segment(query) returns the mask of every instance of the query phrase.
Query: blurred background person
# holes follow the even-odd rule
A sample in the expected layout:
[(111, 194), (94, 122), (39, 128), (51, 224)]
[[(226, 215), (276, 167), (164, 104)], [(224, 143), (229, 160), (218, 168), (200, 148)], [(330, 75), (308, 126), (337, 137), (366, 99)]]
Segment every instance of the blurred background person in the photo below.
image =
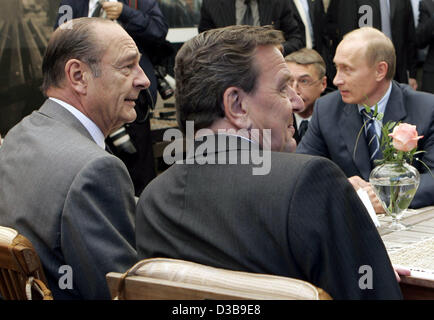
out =
[[(396, 71), (394, 79), (401, 83), (409, 84), (413, 89), (417, 90), (417, 64), (418, 60), (415, 39), (415, 28), (412, 8), (410, 0), (331, 0), (329, 6), (327, 13), (327, 24), (326, 28), (332, 44), (331, 53), (333, 58), (337, 46), (340, 42), (345, 34), (355, 29), (365, 26), (371, 26), (381, 31), (389, 37), (394, 45), (396, 53)], [(335, 68), (333, 68), (333, 79), (335, 72)]]
[[(332, 57), (330, 54), (330, 42), (327, 35), (325, 26), (326, 22), (326, 15), (323, 1), (293, 0), (290, 3), (297, 18), (301, 32), (305, 35), (306, 48), (316, 50), (321, 56), (325, 62), (326, 66), (326, 72), (333, 70)], [(332, 77), (327, 74), (327, 81), (330, 88), (335, 88), (332, 82)]]
[(419, 48), (424, 48), (428, 45), (428, 50), (423, 67), (422, 86), (421, 90), (427, 92), (434, 93), (434, 24), (434, 2), (431, 0), (423, 0), (420, 2), (419, 13), (419, 23), (416, 32), (416, 43)]
[(282, 43), (284, 50), (284, 56), (305, 46), (305, 36), (300, 29), (292, 6), (289, 0), (203, 0), (201, 11), (201, 15), (198, 29), (199, 33), (211, 29), (234, 25), (249, 25), (258, 26), (271, 25), (277, 30), (282, 30), (286, 41)]
[(289, 83), (292, 88), (303, 101), (303, 104), (293, 105), (294, 125), (295, 131), (294, 138), (298, 144), (307, 130), (313, 111), (315, 101), (325, 92), (327, 85), (326, 68), (324, 60), (315, 50), (304, 48), (285, 57), (285, 60), (291, 75)]

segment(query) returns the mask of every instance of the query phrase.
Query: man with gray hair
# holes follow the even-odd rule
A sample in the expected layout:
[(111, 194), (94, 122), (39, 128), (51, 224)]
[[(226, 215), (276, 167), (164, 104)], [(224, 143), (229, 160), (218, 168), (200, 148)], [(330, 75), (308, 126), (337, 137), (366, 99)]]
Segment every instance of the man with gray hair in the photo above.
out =
[[(282, 53), (282, 33), (269, 27), (249, 26), (232, 26), (204, 32), (185, 43), (176, 56), (175, 68), (177, 117), (180, 128), (187, 132), (193, 121), (196, 135), (194, 151), (187, 150), (187, 158), (173, 165), (146, 187), (139, 200), (136, 212), (136, 239), (139, 258), (168, 257), (187, 260), (222, 268), (292, 277), (308, 281), (325, 290), (335, 299), (400, 299), (401, 295), (389, 258), (375, 226), (351, 185), (336, 165), (324, 158), (289, 153), (295, 148), (292, 108), (302, 103), (289, 84), (290, 74)], [(257, 149), (263, 153), (269, 152), (269, 172), (262, 175), (253, 175)], [(370, 266), (372, 285), (368, 290), (360, 283), (360, 269)], [(195, 162), (188, 162), (193, 155), (197, 158)], [(247, 163), (233, 160), (250, 159)]]
[(9, 131), (0, 150), (0, 225), (15, 228), (32, 242), (40, 258), (55, 299), (109, 299), (110, 295), (106, 283), (105, 275), (111, 271), (123, 272), (136, 262), (134, 231), (134, 211), (135, 205), (133, 185), (123, 162), (105, 150), (104, 138), (113, 130), (136, 118), (135, 102), (141, 90), (149, 87), (150, 82), (139, 65), (140, 54), (135, 43), (122, 27), (111, 21), (98, 18), (81, 18), (72, 20), (54, 32), (49, 42), (43, 62), (43, 90), (47, 99), (40, 109), (32, 113)]
[(323, 59), (316, 50), (304, 48), (284, 57), (291, 74), (290, 84), (292, 88), (303, 101), (303, 105), (298, 108), (293, 108), (294, 116), (294, 124), (295, 132), (294, 137), (298, 145), (308, 128), (308, 125), (312, 115), (315, 101), (324, 93), (327, 87), (326, 65)]

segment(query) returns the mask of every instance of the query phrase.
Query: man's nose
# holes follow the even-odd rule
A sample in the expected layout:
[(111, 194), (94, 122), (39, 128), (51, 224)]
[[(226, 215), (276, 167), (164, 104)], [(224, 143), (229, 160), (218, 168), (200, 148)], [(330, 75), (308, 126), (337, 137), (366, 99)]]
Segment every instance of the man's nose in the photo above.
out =
[(339, 71), (337, 71), (335, 76), (333, 80), (333, 84), (337, 87), (339, 85), (343, 84), (343, 80), (341, 76)]
[(145, 89), (150, 87), (150, 81), (143, 70), (139, 65), (138, 68), (138, 73), (133, 82), (133, 86), (140, 89), (140, 90)]

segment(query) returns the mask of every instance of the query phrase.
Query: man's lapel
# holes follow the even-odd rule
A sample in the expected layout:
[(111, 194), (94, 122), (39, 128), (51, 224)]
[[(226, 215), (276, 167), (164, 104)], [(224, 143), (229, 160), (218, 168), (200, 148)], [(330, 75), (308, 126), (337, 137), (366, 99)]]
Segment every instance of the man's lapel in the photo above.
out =
[(383, 119), (383, 125), (389, 121), (401, 121), (407, 116), (407, 112), (404, 106), (402, 93), (395, 81), (392, 81), (392, 90), (388, 101)]
[(47, 99), (44, 103), (39, 110), (41, 113), (51, 118), (56, 120), (60, 123), (69, 127), (73, 128), (81, 134), (92, 140), (93, 139), (89, 132), (75, 116), (66, 109), (54, 101)]
[(371, 170), (371, 166), (369, 158), (369, 152), (364, 132), (362, 128), (363, 124), (362, 118), (358, 110), (358, 106), (353, 104), (344, 104), (342, 115), (340, 118), (339, 125), (340, 135), (343, 139), (347, 149), (348, 155), (352, 160), (354, 164), (359, 171), (362, 178), (366, 180), (369, 178), (369, 174)]

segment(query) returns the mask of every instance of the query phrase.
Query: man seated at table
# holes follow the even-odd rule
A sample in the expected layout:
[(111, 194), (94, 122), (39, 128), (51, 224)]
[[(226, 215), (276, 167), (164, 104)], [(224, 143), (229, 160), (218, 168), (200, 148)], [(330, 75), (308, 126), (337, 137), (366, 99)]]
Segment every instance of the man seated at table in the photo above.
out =
[(104, 276), (111, 271), (124, 272), (137, 261), (134, 234), (134, 213), (135, 205), (133, 184), (126, 168), (121, 160), (105, 151), (104, 139), (112, 131), (127, 122), (135, 121), (135, 102), (141, 90), (149, 87), (150, 82), (139, 65), (140, 54), (134, 41), (118, 23), (98, 18), (81, 18), (71, 20), (54, 32), (49, 42), (43, 62), (43, 91), (48, 98), (39, 110), (32, 113), (9, 131), (0, 150), (0, 225), (8, 226), (16, 229), (31, 241), (41, 259), (49, 285), (55, 299), (110, 299), (110, 294)]
[[(308, 281), (325, 290), (335, 299), (400, 299), (401, 293), (383, 243), (370, 217), (351, 185), (338, 167), (328, 159), (287, 153), (295, 150), (292, 106), (303, 103), (289, 86), (290, 74), (281, 51), (282, 33), (269, 27), (231, 26), (202, 33), (184, 44), (177, 55), (175, 69), (178, 125), (186, 135), (187, 153), (185, 162), (175, 164), (147, 186), (140, 198), (136, 212), (136, 240), (139, 258), (164, 257), (183, 259), (222, 268), (292, 277)], [(371, 270), (368, 277), (373, 286), (365, 287), (363, 268)], [(189, 141), (193, 131), (197, 134), (195, 141)]]
[[(415, 159), (412, 164), (418, 169), (421, 175), (420, 185), (410, 206), (416, 208), (434, 205), (434, 179), (428, 169), (434, 172), (434, 95), (413, 90), (407, 85), (398, 83), (393, 80), (395, 72), (396, 58), (394, 46), (390, 39), (379, 30), (367, 26), (348, 33), (338, 45), (334, 59), (337, 71), (333, 82), (340, 89), (316, 100), (308, 131), (297, 148), (297, 153), (323, 156), (332, 160), (342, 169), (356, 189), (366, 187), (370, 189), (369, 194), (377, 213), (383, 210), (368, 181), (370, 172), (373, 168), (373, 162), (374, 156), (381, 158), (381, 150), (374, 151), (371, 156), (368, 146), (368, 140), (364, 133), (358, 136), (364, 121), (361, 111), (364, 104), (373, 107), (378, 103), (378, 110), (384, 114), (383, 123), (390, 121), (398, 121), (415, 125), (419, 134), (424, 137), (418, 141), (418, 149), (426, 152), (417, 156), (425, 165)], [(380, 136), (380, 125), (375, 124), (376, 134)]]

